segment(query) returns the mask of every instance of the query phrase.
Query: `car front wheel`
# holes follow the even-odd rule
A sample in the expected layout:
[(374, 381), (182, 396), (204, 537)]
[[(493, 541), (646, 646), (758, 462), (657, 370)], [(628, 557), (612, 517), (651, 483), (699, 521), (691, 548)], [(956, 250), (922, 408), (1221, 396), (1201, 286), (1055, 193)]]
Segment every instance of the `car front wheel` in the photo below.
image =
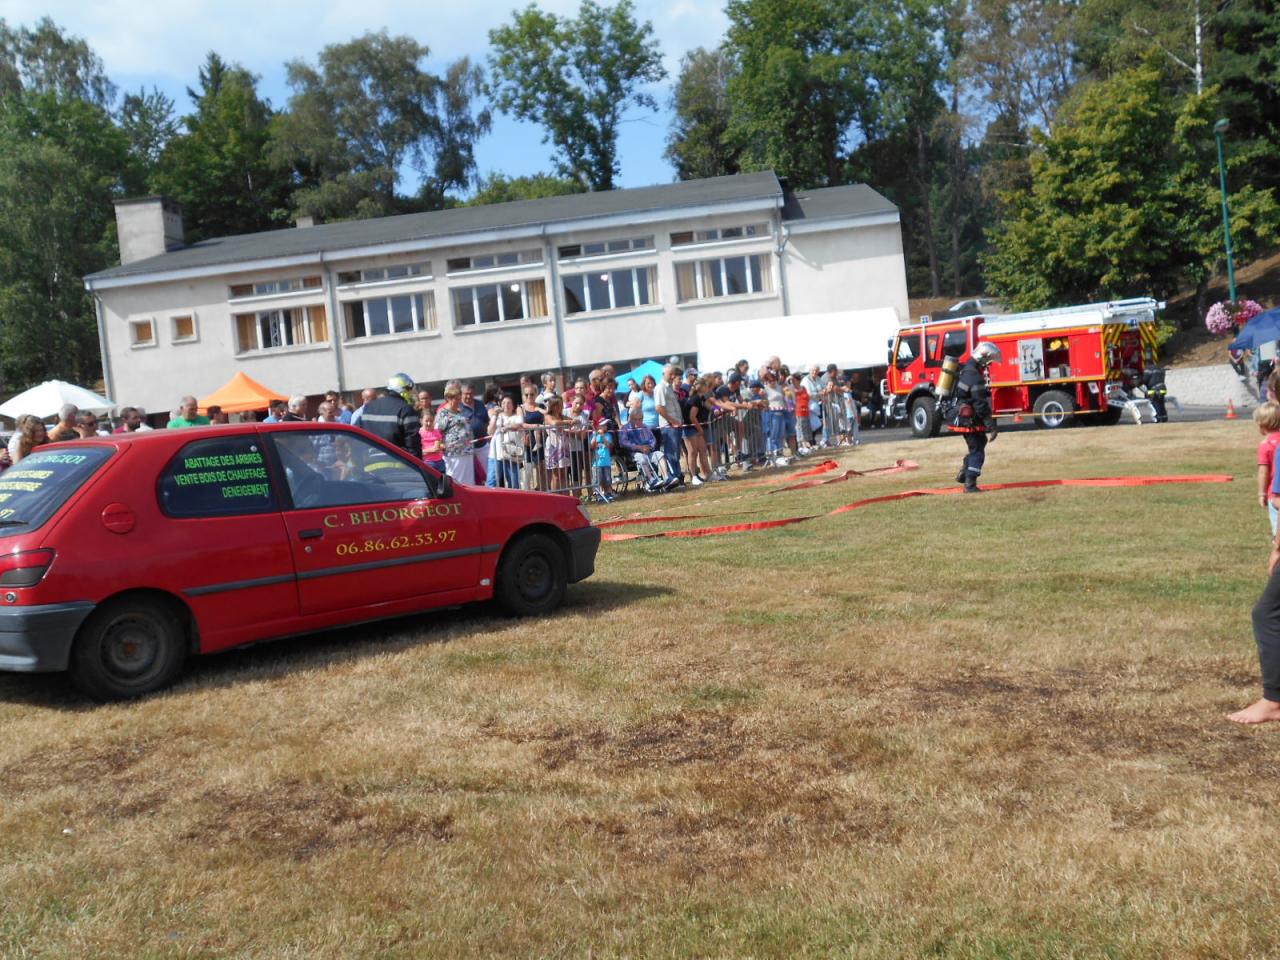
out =
[(543, 534), (527, 534), (509, 545), (504, 553), (498, 569), (495, 596), (501, 608), (512, 616), (534, 616), (549, 613), (559, 607), (564, 598), (567, 584), (567, 573), (564, 553), (551, 538)]
[(82, 627), (74, 645), (69, 669), (72, 681), (83, 693), (99, 701), (127, 699), (147, 694), (171, 684), (182, 670), (186, 652), (184, 632), (179, 616), (167, 605), (152, 599), (122, 598), (107, 603), (92, 614)]

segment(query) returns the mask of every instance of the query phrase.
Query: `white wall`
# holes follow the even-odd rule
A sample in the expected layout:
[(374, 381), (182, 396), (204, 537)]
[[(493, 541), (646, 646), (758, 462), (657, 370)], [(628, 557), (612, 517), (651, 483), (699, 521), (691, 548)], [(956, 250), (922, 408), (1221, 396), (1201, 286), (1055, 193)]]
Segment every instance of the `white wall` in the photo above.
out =
[[(415, 253), (189, 281), (146, 284), (102, 290), (111, 392), (117, 403), (141, 405), (154, 412), (170, 409), (183, 394), (205, 395), (226, 383), (239, 369), (281, 394), (317, 394), (334, 387), (348, 392), (384, 382), (391, 373), (403, 371), (423, 383), (458, 377), (475, 380), (561, 366), (561, 349), (553, 318), (454, 330), (450, 288), (542, 277), (547, 286), (549, 314), (563, 309), (563, 296), (551, 279), (569, 273), (657, 265), (657, 305), (566, 316), (561, 326), (564, 366), (580, 369), (607, 361), (695, 353), (698, 324), (891, 306), (901, 319), (907, 316), (905, 272), (897, 224), (794, 234), (784, 248), (788, 311), (784, 311), (776, 237), (772, 235), (677, 248), (670, 247), (670, 232), (767, 221), (768, 213), (750, 213), (618, 228), (601, 233), (572, 232), (470, 248), (439, 247)], [(771, 291), (678, 304), (676, 295), (675, 263), (748, 254), (769, 255), (772, 280)], [(374, 295), (416, 293), (433, 294), (438, 327), (435, 332), (335, 342), (346, 335), (342, 303)], [(237, 353), (234, 314), (305, 305), (323, 305), (328, 316), (330, 343)], [(338, 271), (431, 260), (432, 275), (370, 287), (335, 287)], [(552, 264), (558, 245), (628, 237), (654, 236), (656, 249)], [(446, 259), (465, 255), (527, 249), (543, 245), (543, 263), (446, 275)], [(228, 302), (230, 284), (318, 274), (324, 275), (324, 289)], [(198, 341), (172, 343), (169, 317), (190, 312), (197, 317)], [(158, 345), (142, 348), (131, 347), (130, 320), (154, 317)]]

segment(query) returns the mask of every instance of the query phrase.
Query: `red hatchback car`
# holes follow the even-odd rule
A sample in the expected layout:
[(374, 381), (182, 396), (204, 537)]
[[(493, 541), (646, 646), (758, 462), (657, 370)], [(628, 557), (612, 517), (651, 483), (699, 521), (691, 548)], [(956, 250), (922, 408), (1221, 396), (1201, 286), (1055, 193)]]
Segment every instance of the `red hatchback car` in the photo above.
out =
[(143, 695), (174, 682), (189, 654), (216, 652), (248, 643), (492, 598), (514, 615), (543, 615), (561, 605), (567, 585), (591, 575), (601, 535), (574, 498), (458, 485), (364, 431), (338, 424), (286, 423), (155, 431), (48, 445), (0, 475), (0, 670), (68, 672), (79, 689), (99, 700)]

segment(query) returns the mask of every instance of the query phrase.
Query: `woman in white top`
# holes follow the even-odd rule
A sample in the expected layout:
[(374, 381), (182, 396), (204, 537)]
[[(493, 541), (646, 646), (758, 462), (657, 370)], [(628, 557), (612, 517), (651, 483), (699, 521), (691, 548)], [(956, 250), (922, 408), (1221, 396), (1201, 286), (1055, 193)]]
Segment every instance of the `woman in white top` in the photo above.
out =
[(520, 489), (520, 470), (525, 458), (525, 428), (523, 415), (517, 411), (514, 399), (508, 395), (502, 398), (500, 411), (491, 419), (490, 424), (493, 438), (492, 448), (498, 479), (498, 486), (514, 489)]

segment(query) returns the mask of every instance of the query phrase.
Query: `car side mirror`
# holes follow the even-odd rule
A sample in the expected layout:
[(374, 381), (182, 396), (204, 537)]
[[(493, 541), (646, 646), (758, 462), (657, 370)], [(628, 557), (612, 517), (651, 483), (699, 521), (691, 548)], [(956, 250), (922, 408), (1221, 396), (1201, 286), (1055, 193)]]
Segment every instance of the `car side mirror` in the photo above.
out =
[(448, 474), (442, 474), (437, 481), (436, 490), (437, 497), (441, 499), (451, 499), (455, 493), (453, 482), (451, 478)]

